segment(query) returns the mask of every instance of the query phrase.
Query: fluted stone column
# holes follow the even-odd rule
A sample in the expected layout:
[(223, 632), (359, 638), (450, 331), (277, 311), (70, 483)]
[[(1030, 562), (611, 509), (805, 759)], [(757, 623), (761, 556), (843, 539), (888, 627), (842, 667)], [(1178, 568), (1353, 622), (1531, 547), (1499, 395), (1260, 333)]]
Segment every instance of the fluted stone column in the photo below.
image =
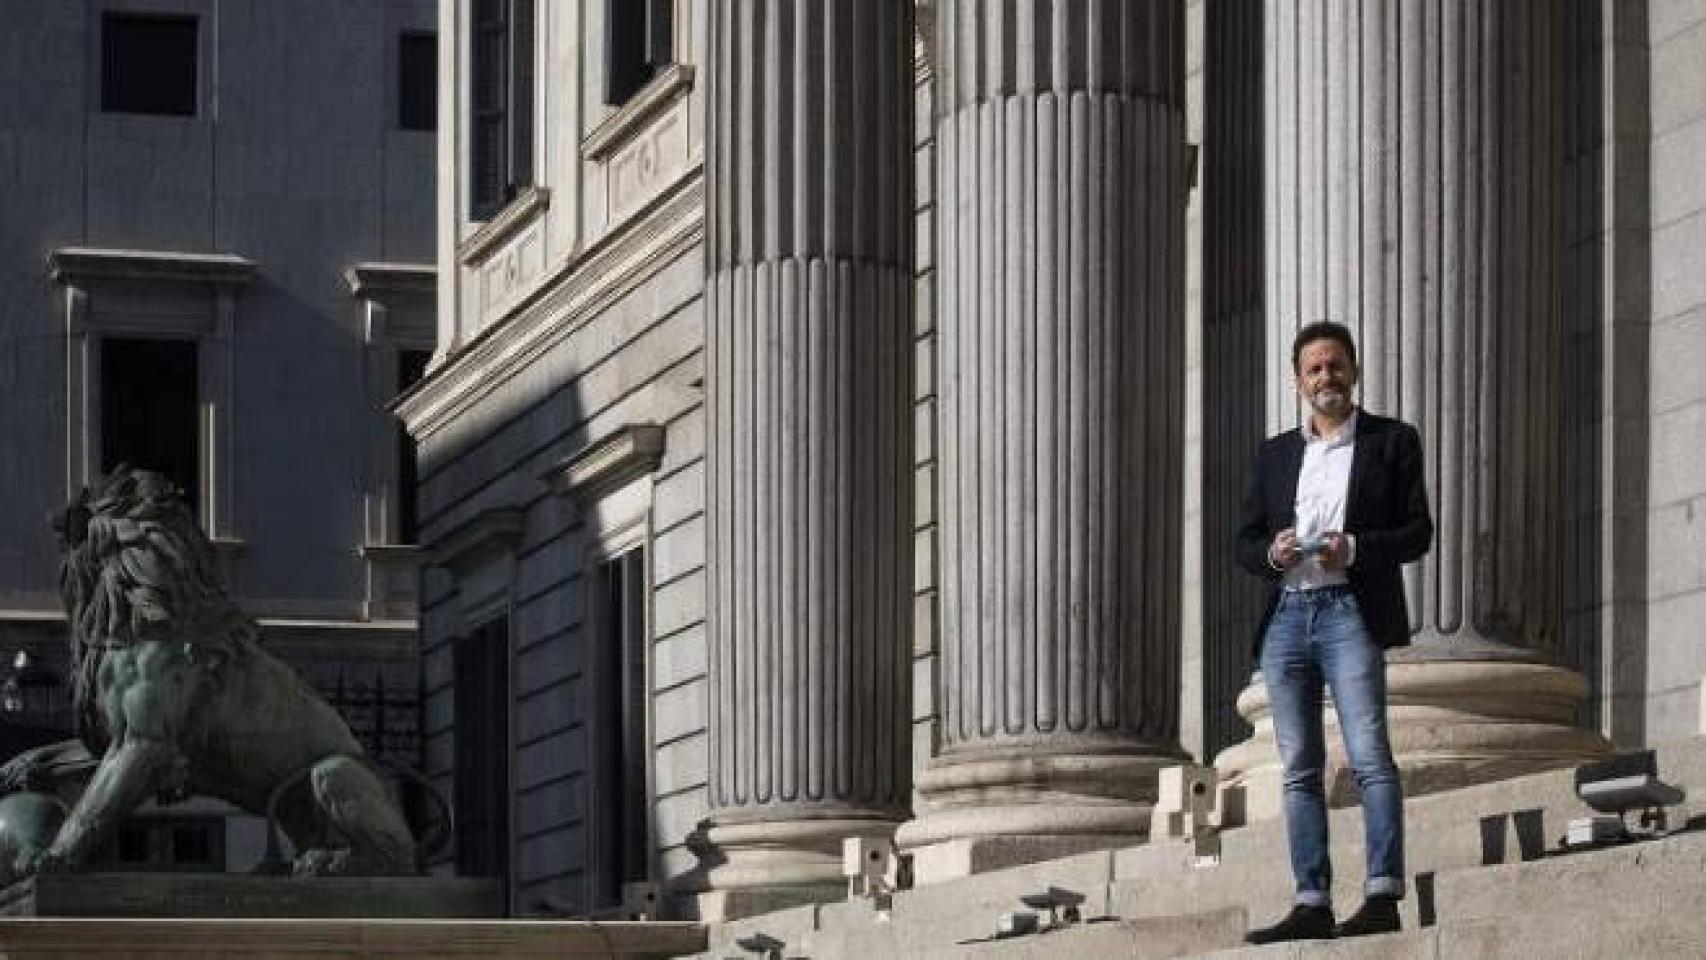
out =
[[(1550, 0), (1353, 2), (1345, 0), (1271, 0), (1266, 6), (1266, 263), (1270, 431), (1296, 425), (1301, 414), (1288, 350), (1299, 324), (1329, 317), (1357, 330), (1365, 407), (1413, 422), (1421, 432), (1437, 533), (1432, 552), (1405, 572), (1415, 644), (1388, 655), (1393, 744), (1410, 793), (1419, 793), (1574, 763), (1607, 750), (1604, 740), (1574, 725), (1587, 682), (1559, 663), (1561, 631), (1561, 385), (1562, 123), (1562, 9)], [(1277, 808), (1277, 771), (1265, 690), (1258, 683), (1240, 696), (1239, 711), (1257, 727), (1255, 739), (1224, 752), (1221, 774), (1251, 784), (1253, 813)], [(1334, 790), (1341, 799), (1355, 794), (1336, 752)]]
[(721, 891), (841, 885), (841, 840), (848, 835), (887, 834), (908, 814), (910, 795), (909, 691), (911, 426), (911, 16), (905, 0), (713, 0), (707, 167), (707, 322), (710, 707), (710, 888)]
[(1183, 246), (1186, 191), (1181, 96), (1183, 3), (1103, 0), (941, 0), (935, 30), (940, 572), (939, 749), (919, 778), (920, 816), (899, 834), (913, 848), (986, 838), (1039, 843), (1038, 856), (1071, 844), (1102, 845), (1146, 832), (1157, 766), (1176, 758), (1183, 376)]

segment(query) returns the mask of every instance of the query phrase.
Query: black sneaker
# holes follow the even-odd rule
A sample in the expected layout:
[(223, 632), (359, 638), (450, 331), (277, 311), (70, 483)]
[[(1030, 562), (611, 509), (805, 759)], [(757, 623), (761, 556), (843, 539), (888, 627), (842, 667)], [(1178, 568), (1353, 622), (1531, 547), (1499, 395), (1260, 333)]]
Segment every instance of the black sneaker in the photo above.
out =
[(1401, 929), (1397, 898), (1383, 895), (1370, 895), (1355, 914), (1335, 928), (1335, 937), (1350, 937), (1397, 932)]
[(1297, 940), (1330, 938), (1334, 936), (1334, 916), (1329, 906), (1295, 905), (1285, 918), (1272, 926), (1249, 931), (1244, 938), (1246, 942), (1252, 944), (1263, 944)]

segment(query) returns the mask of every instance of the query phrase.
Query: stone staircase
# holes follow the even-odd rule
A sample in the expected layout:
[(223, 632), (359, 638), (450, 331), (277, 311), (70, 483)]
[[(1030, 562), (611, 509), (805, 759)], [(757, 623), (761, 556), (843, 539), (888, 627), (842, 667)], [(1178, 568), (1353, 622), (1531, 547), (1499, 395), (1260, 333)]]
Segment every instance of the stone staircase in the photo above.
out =
[[(1275, 821), (1225, 831), (1219, 866), (1197, 867), (1188, 843), (1164, 842), (1088, 853), (947, 881), (897, 893), (884, 915), (864, 901), (819, 904), (712, 926), (706, 958), (756, 958), (737, 942), (759, 933), (782, 943), (781, 958), (946, 958), (1128, 958), (1214, 957), (1220, 960), (1277, 960), (1281, 958), (1514, 958), (1706, 957), (1706, 830), (1684, 830), (1662, 840), (1554, 856), (1568, 820), (1589, 812), (1574, 795), (1571, 770), (1561, 770), (1412, 799), (1406, 809), (1408, 867), (1413, 888), (1404, 903), (1406, 931), (1389, 936), (1256, 947), (1242, 946), (1243, 930), (1281, 916), (1291, 902), (1284, 829)], [(1053, 887), (1079, 893), (1086, 923), (1002, 941), (991, 938), (1000, 913), (1023, 909), (1019, 897)], [(1332, 813), (1336, 902), (1347, 912), (1359, 902), (1362, 861), (1360, 814), (1351, 808)], [(1690, 791), (1683, 815), (1706, 809), (1706, 740), (1695, 739), (1659, 748), (1660, 775)]]

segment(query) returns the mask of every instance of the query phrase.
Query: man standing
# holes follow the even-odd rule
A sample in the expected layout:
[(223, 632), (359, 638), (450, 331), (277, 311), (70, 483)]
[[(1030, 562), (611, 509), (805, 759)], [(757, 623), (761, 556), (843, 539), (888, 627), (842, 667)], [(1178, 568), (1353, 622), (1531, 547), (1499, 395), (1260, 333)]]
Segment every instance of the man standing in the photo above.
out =
[[(1282, 921), (1246, 935), (1251, 943), (1389, 932), (1399, 929), (1398, 902), (1404, 894), (1402, 792), (1387, 733), (1383, 649), (1408, 644), (1410, 630), (1399, 566), (1423, 556), (1432, 539), (1419, 436), (1411, 425), (1356, 409), (1351, 395), (1359, 377), (1354, 342), (1346, 326), (1324, 321), (1306, 325), (1293, 340), (1292, 357), (1299, 392), (1308, 410), (1302, 426), (1266, 440), (1257, 456), (1244, 502), (1237, 551), (1241, 565), (1271, 582), (1272, 594), (1255, 642), (1256, 657), (1266, 684), (1283, 771), (1283, 807), (1295, 884), (1295, 906)], [(1330, 901), (1331, 875), (1324, 783), (1323, 689), (1330, 689), (1364, 811), (1367, 860), (1364, 903), (1354, 916), (1336, 927)]]

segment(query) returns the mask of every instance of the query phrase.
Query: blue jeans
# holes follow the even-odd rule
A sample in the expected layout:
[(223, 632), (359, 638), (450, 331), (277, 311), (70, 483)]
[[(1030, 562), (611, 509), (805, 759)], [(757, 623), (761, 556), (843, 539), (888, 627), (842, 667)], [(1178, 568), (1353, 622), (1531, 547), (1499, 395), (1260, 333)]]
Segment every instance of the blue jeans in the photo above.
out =
[(1334, 586), (1311, 591), (1283, 593), (1265, 634), (1260, 666), (1268, 692), (1283, 772), (1283, 806), (1298, 904), (1329, 905), (1332, 878), (1323, 774), (1324, 768), (1323, 689), (1331, 690), (1350, 766), (1362, 797), (1366, 844), (1366, 894), (1402, 897), (1404, 889), (1402, 791), (1387, 732), (1384, 652), (1370, 639), (1350, 588)]

